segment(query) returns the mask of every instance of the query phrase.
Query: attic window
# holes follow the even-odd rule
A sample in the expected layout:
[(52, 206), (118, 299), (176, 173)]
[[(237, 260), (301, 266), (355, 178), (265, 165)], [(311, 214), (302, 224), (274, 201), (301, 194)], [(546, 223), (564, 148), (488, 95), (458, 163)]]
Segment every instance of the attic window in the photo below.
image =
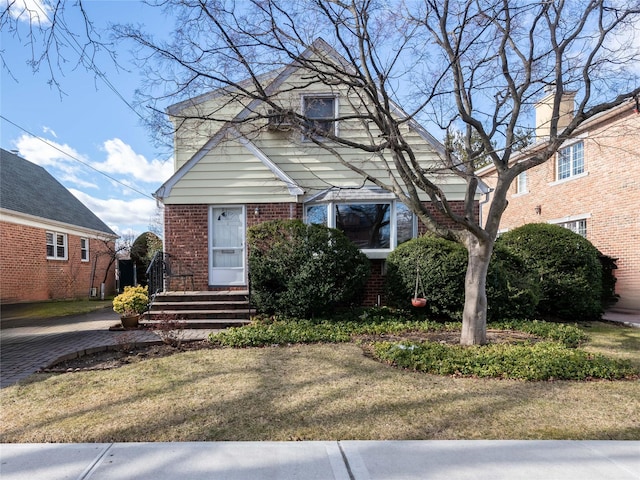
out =
[(336, 106), (337, 106), (336, 98), (332, 96), (303, 96), (303, 111), (304, 115), (308, 121), (308, 130), (313, 135), (322, 136), (335, 133)]

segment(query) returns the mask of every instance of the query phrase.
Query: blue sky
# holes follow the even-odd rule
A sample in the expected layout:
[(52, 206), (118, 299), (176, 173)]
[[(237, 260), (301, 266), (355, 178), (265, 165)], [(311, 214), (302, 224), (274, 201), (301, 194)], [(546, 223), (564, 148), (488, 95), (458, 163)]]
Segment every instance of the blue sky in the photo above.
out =
[[(22, 38), (17, 38), (3, 30), (0, 37), (2, 54), (7, 66), (2, 68), (0, 80), (0, 132), (2, 149), (18, 151), (19, 155), (42, 166), (75, 195), (118, 234), (135, 236), (149, 229), (159, 209), (151, 195), (171, 174), (174, 168), (171, 153), (154, 146), (138, 115), (126, 102), (133, 104), (134, 91), (141, 86), (141, 79), (133, 66), (128, 47), (118, 47), (118, 61), (129, 71), (117, 70), (106, 55), (97, 57), (98, 66), (115, 89), (110, 88), (93, 73), (75, 65), (77, 56), (72, 50), (65, 52), (70, 61), (55, 72), (63, 93), (48, 83), (51, 77), (45, 65), (35, 74), (27, 63), (31, 58), (31, 48), (25, 40), (27, 22), (20, 21)], [(169, 26), (159, 10), (146, 7), (141, 2), (130, 0), (92, 0), (86, 3), (88, 15), (98, 30), (105, 28), (109, 22), (143, 23), (151, 31), (168, 31)], [(84, 27), (78, 15), (68, 15), (66, 24), (71, 31), (81, 31)], [(0, 7), (5, 8), (7, 0), (0, 0)], [(34, 4), (42, 0), (21, 0)]]

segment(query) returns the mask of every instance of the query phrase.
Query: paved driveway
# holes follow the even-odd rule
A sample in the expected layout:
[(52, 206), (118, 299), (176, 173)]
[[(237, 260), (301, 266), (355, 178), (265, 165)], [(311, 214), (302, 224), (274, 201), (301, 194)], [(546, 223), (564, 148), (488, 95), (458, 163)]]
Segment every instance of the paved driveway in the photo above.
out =
[(109, 330), (109, 327), (119, 324), (119, 316), (110, 307), (102, 310), (86, 314), (50, 319), (33, 320), (27, 319), (3, 319), (0, 323), (0, 388), (12, 385), (63, 357), (81, 354), (108, 346), (117, 345), (126, 340), (130, 343), (132, 334), (137, 342), (157, 341), (158, 337), (150, 331), (140, 330), (126, 332)]

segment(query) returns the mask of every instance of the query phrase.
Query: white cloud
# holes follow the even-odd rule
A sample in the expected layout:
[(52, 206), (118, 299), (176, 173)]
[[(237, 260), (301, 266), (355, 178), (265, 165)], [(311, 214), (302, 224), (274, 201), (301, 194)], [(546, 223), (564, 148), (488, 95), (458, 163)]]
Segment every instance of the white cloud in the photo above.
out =
[(84, 192), (74, 189), (68, 190), (103, 221), (118, 234), (122, 234), (130, 230), (139, 234), (147, 231), (152, 218), (157, 214), (157, 209), (155, 200), (146, 198), (121, 200), (114, 198), (102, 199), (91, 196)]
[[(62, 144), (48, 140), (43, 141), (43, 139), (24, 134), (16, 140), (16, 146), (21, 156), (30, 161), (44, 167), (53, 166), (67, 170), (75, 161), (71, 157), (79, 159), (85, 162), (88, 162), (81, 154), (67, 144)], [(68, 164), (66, 168), (61, 164)]]
[(14, 19), (43, 26), (50, 24), (53, 11), (49, 4), (45, 1), (41, 0), (0, 0), (0, 4), (4, 10), (8, 7), (9, 13)]
[(155, 159), (149, 161), (142, 155), (136, 154), (131, 147), (118, 138), (114, 138), (105, 142), (103, 147), (107, 154), (107, 160), (94, 166), (102, 171), (133, 177), (135, 180), (150, 183), (160, 183), (165, 181), (170, 177), (173, 172), (172, 162)]
[(43, 131), (45, 134), (49, 134), (55, 138), (57, 138), (57, 136), (56, 132), (52, 129), (46, 126), (43, 127)]

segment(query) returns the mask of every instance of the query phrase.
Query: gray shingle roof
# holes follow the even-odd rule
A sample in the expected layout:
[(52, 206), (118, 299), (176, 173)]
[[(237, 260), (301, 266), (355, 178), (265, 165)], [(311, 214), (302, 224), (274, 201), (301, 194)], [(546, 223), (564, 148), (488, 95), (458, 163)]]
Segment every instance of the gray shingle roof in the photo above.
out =
[(0, 149), (0, 207), (5, 209), (72, 225), (86, 228), (112, 235), (116, 235), (111, 229), (42, 167), (28, 161), (4, 149)]

